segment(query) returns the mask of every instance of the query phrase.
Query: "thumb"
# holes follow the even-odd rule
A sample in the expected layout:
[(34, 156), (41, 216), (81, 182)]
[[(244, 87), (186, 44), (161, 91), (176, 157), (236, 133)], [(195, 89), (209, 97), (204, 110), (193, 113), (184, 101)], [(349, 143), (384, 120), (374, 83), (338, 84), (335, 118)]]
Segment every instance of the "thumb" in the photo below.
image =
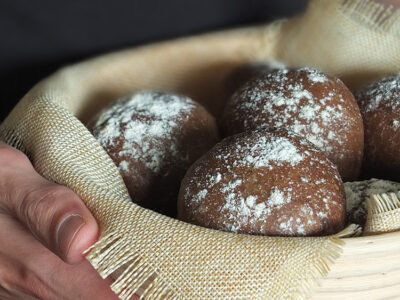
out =
[(65, 261), (69, 263), (80, 263), (83, 259), (83, 251), (93, 244), (97, 238), (98, 234), (98, 227), (96, 222), (82, 201), (76, 194), (66, 187), (50, 183), (47, 183), (30, 190), (26, 190), (23, 196), (18, 199), (14, 199), (14, 208), (17, 215), (21, 222), (27, 226), (34, 236), (38, 238), (44, 245)]
[(79, 197), (71, 190), (66, 187), (49, 182), (40, 176), (34, 169), (27, 157), (20, 151), (3, 144), (0, 147), (0, 192), (0, 207), (15, 217), (28, 228), (33, 235), (45, 246), (66, 262), (73, 264), (81, 262), (84, 257), (82, 252), (95, 242), (98, 236), (98, 226), (93, 216)]

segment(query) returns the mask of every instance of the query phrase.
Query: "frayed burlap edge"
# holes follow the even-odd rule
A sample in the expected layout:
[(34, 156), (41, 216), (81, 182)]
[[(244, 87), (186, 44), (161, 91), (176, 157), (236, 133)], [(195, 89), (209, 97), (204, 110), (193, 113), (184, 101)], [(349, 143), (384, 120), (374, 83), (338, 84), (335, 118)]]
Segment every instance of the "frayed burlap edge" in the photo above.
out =
[(400, 17), (400, 10), (396, 9), (391, 5), (383, 5), (372, 0), (343, 0), (341, 10), (349, 19), (373, 30), (396, 35), (400, 37), (400, 27), (398, 21)]
[(391, 232), (395, 231), (400, 230), (400, 199), (399, 201), (400, 192), (396, 193), (391, 193), (387, 194), (375, 195), (371, 196), (367, 201), (367, 205), (368, 209), (367, 219), (364, 230), (364, 235), (371, 235)]

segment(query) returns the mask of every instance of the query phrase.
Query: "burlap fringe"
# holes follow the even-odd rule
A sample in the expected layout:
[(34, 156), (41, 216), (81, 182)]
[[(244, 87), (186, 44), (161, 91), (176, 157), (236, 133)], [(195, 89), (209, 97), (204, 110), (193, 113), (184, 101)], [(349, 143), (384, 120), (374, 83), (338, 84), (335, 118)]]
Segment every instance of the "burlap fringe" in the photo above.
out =
[(343, 0), (341, 7), (342, 12), (350, 18), (355, 21), (373, 30), (378, 30), (384, 32), (394, 31), (395, 34), (400, 34), (400, 29), (397, 22), (400, 16), (400, 10), (396, 9), (391, 5), (383, 5), (374, 1), (368, 0)]
[(400, 201), (398, 197), (399, 196), (400, 198), (400, 192), (396, 193), (398, 194), (394, 193), (377, 195), (374, 195), (367, 200), (368, 211), (372, 214), (379, 214), (384, 213), (395, 210), (400, 208)]
[[(135, 294), (140, 295), (140, 299), (179, 299), (172, 289), (159, 277), (153, 267), (148, 264), (148, 259), (143, 259), (137, 252), (126, 236), (126, 233), (118, 232), (112, 232), (102, 237), (84, 253), (88, 253), (87, 258), (103, 278), (109, 277), (121, 268), (125, 270), (114, 277), (115, 281), (110, 288), (123, 300), (129, 300)], [(318, 280), (326, 276), (334, 262), (341, 254), (344, 243), (340, 238), (353, 236), (359, 230), (359, 226), (352, 224), (336, 235), (326, 240), (316, 252), (316, 257), (312, 260), (305, 262), (310, 265), (309, 273), (300, 278), (295, 278), (303, 283), (292, 293), (293, 299), (307, 299), (312, 293), (314, 289), (318, 284)]]
[(362, 228), (360, 225), (354, 224), (350, 224), (344, 229), (335, 235), (335, 237), (339, 238), (343, 238), (356, 237), (361, 235), (362, 233)]
[(3, 141), (9, 145), (21, 151), (27, 155), (29, 158), (29, 153), (27, 153), (26, 149), (23, 144), (20, 138), (18, 138), (18, 137), (13, 130), (9, 129), (0, 128), (0, 141)]
[(400, 229), (400, 192), (395, 193), (391, 193), (387, 194), (375, 195), (371, 196), (367, 201), (368, 212), (366, 224), (364, 230), (364, 235), (370, 235), (382, 233), (387, 232), (392, 232)]
[(140, 299), (177, 299), (177, 297), (167, 284), (158, 277), (153, 267), (148, 264), (148, 259), (144, 259), (135, 251), (135, 247), (127, 237), (127, 233), (117, 232), (112, 232), (102, 237), (84, 253), (88, 253), (87, 258), (96, 270), (98, 271), (102, 278), (108, 277), (123, 267), (124, 271), (118, 275), (111, 288), (122, 300), (129, 300), (135, 294), (140, 294)]
[(304, 300), (308, 299), (313, 292), (315, 287), (319, 285), (319, 280), (327, 275), (330, 270), (330, 266), (333, 265), (334, 261), (339, 258), (342, 252), (342, 248), (345, 242), (333, 235), (329, 240), (322, 244), (322, 247), (318, 249), (315, 260), (305, 262), (310, 264), (309, 274), (301, 274), (305, 275), (302, 279), (303, 283), (299, 285), (297, 289), (289, 299), (297, 299)]

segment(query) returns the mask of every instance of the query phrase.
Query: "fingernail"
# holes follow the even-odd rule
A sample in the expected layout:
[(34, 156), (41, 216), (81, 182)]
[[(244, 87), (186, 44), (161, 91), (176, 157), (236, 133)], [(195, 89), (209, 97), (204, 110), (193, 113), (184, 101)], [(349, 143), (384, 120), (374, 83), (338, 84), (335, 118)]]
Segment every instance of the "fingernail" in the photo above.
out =
[(72, 242), (80, 229), (85, 223), (84, 219), (78, 214), (71, 214), (62, 221), (58, 227), (56, 235), (56, 244), (59, 250), (61, 255), (65, 258), (67, 257)]

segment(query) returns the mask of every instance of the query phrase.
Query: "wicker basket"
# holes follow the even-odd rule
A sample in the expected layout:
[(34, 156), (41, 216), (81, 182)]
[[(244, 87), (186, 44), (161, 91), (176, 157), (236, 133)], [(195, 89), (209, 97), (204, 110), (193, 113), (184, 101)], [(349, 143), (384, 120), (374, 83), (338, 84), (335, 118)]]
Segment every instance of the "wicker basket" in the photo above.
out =
[[(378, 43), (371, 49), (356, 47), (349, 42), (347, 47), (340, 46), (336, 53), (339, 57), (333, 56), (324, 40), (329, 34), (320, 34), (320, 38), (304, 38), (318, 28), (323, 31), (324, 27), (331, 28), (333, 23), (345, 21), (349, 23), (349, 16), (354, 17), (355, 11), (352, 7), (361, 1), (323, 1), (326, 7), (313, 1), (315, 7), (302, 16), (291, 20), (279, 21), (269, 25), (238, 29), (164, 42), (118, 52), (99, 57), (85, 62), (64, 68), (42, 82), (30, 92), (60, 90), (69, 91), (65, 98), (63, 105), (84, 123), (104, 106), (121, 96), (141, 89), (162, 90), (185, 94), (200, 102), (217, 116), (223, 106), (224, 93), (222, 83), (224, 77), (238, 65), (249, 61), (269, 59), (282, 61), (290, 65), (305, 65), (314, 66), (335, 74), (344, 79), (351, 87), (355, 87), (369, 79), (393, 72), (400, 58), (396, 57), (389, 61), (384, 60), (380, 65), (374, 63), (380, 61), (379, 54), (385, 46)], [(400, 232), (344, 239), (343, 252), (335, 262), (327, 276), (320, 281), (320, 286), (314, 290), (312, 299), (377, 299), (400, 298)], [(312, 41), (312, 47), (323, 49), (324, 60), (309, 48)], [(329, 10), (339, 15), (325, 22), (324, 15)], [(398, 45), (393, 42), (393, 48), (398, 50)], [(319, 21), (315, 24), (316, 11)], [(337, 43), (338, 38), (329, 45)], [(361, 77), (360, 70), (364, 70)]]
[(312, 299), (400, 299), (400, 243), (396, 242), (400, 240), (400, 232), (392, 233), (363, 237), (345, 239), (344, 251), (340, 257), (335, 263), (326, 277), (321, 280), (321, 284), (314, 292)]

